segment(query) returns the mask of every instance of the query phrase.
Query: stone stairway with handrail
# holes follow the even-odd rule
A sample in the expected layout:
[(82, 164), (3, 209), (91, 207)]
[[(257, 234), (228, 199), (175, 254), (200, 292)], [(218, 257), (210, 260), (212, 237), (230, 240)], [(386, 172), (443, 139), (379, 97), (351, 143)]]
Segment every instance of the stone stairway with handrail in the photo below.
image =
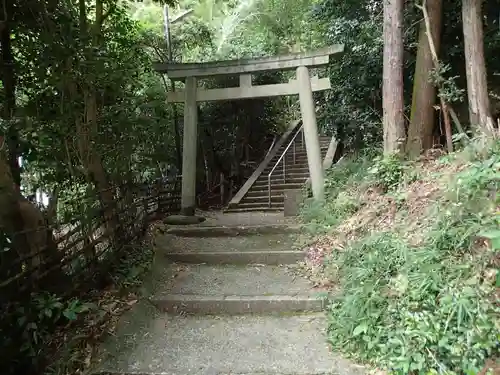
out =
[[(284, 194), (285, 190), (299, 190), (303, 188), (309, 177), (309, 170), (302, 125), (290, 133), (286, 141), (281, 145), (276, 146), (278, 149), (273, 158), (268, 162), (266, 160), (261, 163), (267, 163), (259, 175), (240, 201), (236, 203), (231, 202), (225, 212), (248, 212), (252, 211), (269, 212), (279, 212), (284, 210)], [(332, 140), (332, 136), (319, 136), (322, 159), (324, 159), (326, 155)]]

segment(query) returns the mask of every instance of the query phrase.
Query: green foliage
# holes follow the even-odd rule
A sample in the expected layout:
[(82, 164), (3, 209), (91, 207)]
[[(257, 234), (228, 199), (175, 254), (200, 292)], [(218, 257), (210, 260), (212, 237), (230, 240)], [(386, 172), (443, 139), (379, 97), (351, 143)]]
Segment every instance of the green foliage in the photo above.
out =
[[(25, 353), (35, 361), (39, 360), (39, 354), (45, 350), (51, 335), (51, 330), (63, 320), (67, 323), (77, 320), (78, 316), (95, 308), (95, 305), (88, 303), (83, 303), (76, 298), (65, 301), (53, 294), (44, 292), (37, 294), (32, 294), (32, 303), (27, 307), (18, 307), (15, 311), (16, 322), (23, 344), (21, 348), (21, 354)], [(4, 348), (10, 344), (11, 339), (3, 335), (4, 339), (0, 346)]]
[[(2, 133), (14, 130), (19, 134), (25, 187), (47, 190), (60, 187), (59, 222), (85, 222), (101, 207), (97, 197), (85, 199), (91, 189), (85, 173), (86, 155), (81, 155), (79, 142), (90, 134), (78, 134), (76, 123), (86, 119), (85, 89), (92, 87), (98, 94), (97, 120), (88, 140), (102, 161), (106, 175), (113, 184), (149, 179), (176, 162), (174, 107), (165, 103), (165, 91), (172, 89), (171, 84), (151, 71), (152, 60), (167, 60), (164, 36), (161, 1), (126, 2), (104, 1), (105, 8), (110, 11), (103, 25), (101, 39), (96, 46), (80, 27), (77, 3), (37, 0), (5, 2), (13, 39), (17, 107), (13, 121), (0, 121)], [(321, 126), (334, 134), (349, 150), (381, 142), (382, 23), (381, 2), (366, 0), (275, 0), (269, 1), (247, 0), (182, 0), (176, 10), (194, 8), (194, 15), (172, 25), (173, 60), (190, 62), (276, 54), (308, 50), (335, 43), (345, 43), (347, 52), (327, 68), (333, 87), (326, 96), (317, 96), (322, 107)], [(410, 367), (435, 368), (433, 359), (449, 367), (464, 368), (457, 357), (463, 350), (464, 329), (474, 324), (468, 314), (459, 319), (450, 310), (454, 305), (474, 313), (478, 324), (470, 332), (490, 331), (481, 325), (489, 310), (477, 301), (484, 291), (473, 285), (461, 286), (459, 278), (481, 265), (472, 263), (473, 236), (478, 233), (489, 240), (495, 250), (498, 242), (498, 217), (491, 212), (491, 197), (498, 189), (498, 163), (492, 151), (460, 175), (449, 195), (451, 203), (444, 208), (424, 248), (439, 272), (430, 276), (429, 265), (417, 259), (400, 238), (388, 236), (352, 246), (364, 247), (356, 259), (347, 260), (346, 273), (350, 268), (371, 283), (374, 291), (369, 297), (361, 290), (351, 296), (358, 299), (360, 310), (371, 296), (381, 304), (367, 304), (387, 320), (373, 323), (383, 334), (397, 326), (402, 338), (415, 345), (418, 358), (411, 358), (393, 339), (384, 347), (366, 351), (366, 358), (378, 358), (403, 370)], [(200, 136), (204, 159), (213, 175), (238, 173), (243, 162), (244, 146), (248, 145), (255, 159), (261, 156), (265, 137), (277, 131), (283, 112), (290, 112), (279, 99), (202, 105), (200, 109)], [(336, 225), (360, 208), (360, 184), (371, 177), (393, 193), (407, 175), (402, 162), (391, 158), (373, 160), (371, 155), (345, 161), (327, 173), (327, 201), (321, 206), (313, 204), (305, 208), (303, 218), (323, 228)], [(53, 326), (78, 317), (84, 309), (78, 299), (65, 302), (51, 294), (43, 293), (33, 298), (33, 304), (18, 313), (25, 354), (38, 352)], [(459, 99), (463, 85), (463, 50), (459, 8), (454, 1), (446, 0), (442, 48), (445, 52), (442, 66), (432, 77), (446, 86), (442, 94), (449, 100)], [(132, 257), (124, 256), (110, 274), (114, 283), (125, 286), (136, 286), (150, 265), (150, 253), (134, 249)], [(485, 3), (485, 52), (492, 81), (497, 80), (499, 47), (497, 1)], [(406, 6), (405, 13), (405, 93), (408, 100), (414, 65), (416, 26), (421, 14), (415, 7)], [(385, 280), (406, 301), (389, 317), (379, 306), (391, 306), (385, 294), (376, 295), (379, 280)], [(419, 284), (414, 280), (424, 276), (444, 293), (435, 299), (414, 290)], [(359, 320), (353, 328), (355, 341), (374, 342), (372, 327)], [(472, 364), (492, 342), (487, 334), (485, 339), (463, 357)], [(414, 336), (417, 328), (439, 340), (436, 349)], [(9, 237), (1, 233), (0, 247), (7, 258), (12, 252)], [(272, 74), (258, 78), (265, 84), (288, 79), (286, 75)], [(428, 319), (451, 317), (446, 332)], [(415, 320), (414, 305), (422, 301), (423, 322)], [(94, 10), (93, 1), (86, 1), (89, 22)], [(386, 274), (396, 268), (407, 272), (400, 277)], [(445, 336), (460, 343), (438, 345)], [(459, 78), (442, 81), (443, 74)], [(360, 274), (360, 269), (366, 266), (370, 273)], [(182, 115), (182, 106), (176, 106), (177, 113)], [(0, 97), (6, 99), (3, 85)], [(404, 291), (411, 290), (411, 299)], [(216, 86), (222, 82), (208, 82)]]
[[(338, 43), (345, 44), (346, 52), (329, 66), (329, 74), (332, 85), (323, 103), (320, 125), (334, 131), (338, 138), (347, 148), (358, 149), (379, 145), (382, 139), (382, 56), (383, 42), (382, 37), (383, 13), (381, 1), (359, 0), (319, 0), (313, 7), (311, 21), (322, 34), (321, 41), (324, 45)], [(461, 104), (465, 87), (463, 34), (461, 16), (461, 7), (453, 0), (444, 0), (442, 39), (440, 49), (441, 67), (431, 75), (431, 80), (442, 84), (441, 96), (457, 104), (454, 108), (459, 114), (461, 121), (465, 116), (466, 108)], [(498, 30), (498, 0), (493, 0), (483, 4), (486, 67), (488, 67), (488, 86), (494, 94), (500, 86), (500, 63), (497, 57), (500, 50), (500, 40)], [(422, 18), (422, 11), (416, 7), (420, 2), (412, 2), (405, 6), (403, 33), (405, 54), (404, 63), (404, 89), (405, 103), (411, 103), (412, 87), (418, 41), (418, 27)]]
[(151, 269), (154, 259), (154, 251), (153, 246), (146, 244), (142, 246), (130, 246), (126, 248), (120, 259), (110, 273), (113, 280), (113, 284), (116, 285), (124, 290), (130, 291), (131, 289), (140, 287), (143, 281), (145, 276)]
[(390, 155), (375, 157), (373, 166), (369, 170), (369, 172), (375, 180), (375, 183), (386, 191), (395, 189), (403, 179), (405, 171), (401, 157), (396, 154), (390, 154)]
[[(144, 243), (139, 246), (128, 246), (121, 251), (120, 257), (109, 271), (110, 276), (113, 282), (116, 287), (117, 293), (110, 296), (108, 293), (103, 295), (98, 308), (92, 303), (85, 302), (83, 303), (76, 299), (71, 300), (67, 305), (74, 307), (67, 312), (73, 311), (77, 314), (77, 318), (82, 317), (81, 321), (85, 320), (84, 324), (75, 325), (76, 332), (71, 332), (65, 345), (55, 356), (50, 366), (44, 374), (50, 375), (54, 375), (74, 373), (76, 368), (81, 365), (82, 356), (86, 359), (87, 354), (85, 351), (81, 352), (81, 347), (87, 347), (88, 343), (85, 340), (94, 340), (95, 328), (94, 324), (98, 325), (100, 330), (106, 322), (106, 318), (110, 312), (106, 306), (117, 306), (124, 303), (120, 300), (122, 295), (129, 296), (132, 294), (139, 295), (142, 291), (143, 285), (146, 281), (153, 262), (154, 256), (153, 248), (150, 243)], [(90, 307), (83, 315), (82, 307)], [(125, 306), (127, 306), (129, 301), (125, 301)], [(85, 338), (85, 332), (89, 334)], [(86, 323), (90, 326), (85, 327)]]
[(370, 151), (356, 156), (350, 156), (342, 160), (326, 172), (325, 181), (325, 202), (318, 203), (314, 201), (308, 202), (302, 207), (301, 214), (302, 221), (308, 224), (311, 230), (316, 231), (322, 231), (327, 230), (338, 224), (350, 215), (354, 213), (360, 208), (359, 191), (359, 186), (367, 177), (368, 170), (372, 163), (372, 159), (374, 152)]
[(433, 69), (430, 74), (429, 80), (437, 87), (439, 87), (439, 96), (443, 98), (446, 103), (462, 102), (464, 98), (465, 90), (458, 87), (456, 80), (459, 76), (450, 77), (446, 77), (446, 74), (451, 70), (451, 66), (448, 64), (444, 64), (440, 63), (437, 69)]
[(336, 10), (343, 6), (337, 1), (324, 1), (322, 5), (316, 8), (315, 16), (323, 25), (327, 43), (331, 44), (342, 43), (348, 52), (344, 54), (329, 67), (329, 75), (333, 88), (326, 93), (323, 110), (320, 114), (320, 125), (324, 128), (334, 131), (338, 139), (349, 149), (359, 149), (379, 145), (382, 139), (381, 114), (381, 86), (382, 64), (380, 58), (383, 46), (381, 36), (382, 24), (379, 12), (365, 19), (359, 17), (351, 18)]
[[(432, 215), (428, 217), (428, 230), (422, 243), (416, 247), (409, 245), (407, 239), (393, 232), (382, 232), (369, 235), (352, 243), (343, 251), (334, 253), (328, 261), (335, 264), (336, 274), (331, 276), (337, 279), (342, 289), (340, 294), (331, 298), (329, 309), (329, 338), (333, 346), (362, 360), (373, 362), (398, 374), (461, 374), (465, 373), (478, 374), (486, 359), (499, 355), (500, 309), (495, 300), (494, 293), (498, 277), (498, 269), (493, 268), (493, 260), (498, 254), (498, 230), (500, 223), (498, 212), (500, 180), (500, 155), (496, 151), (497, 144), (456, 175), (444, 198), (438, 202)], [(476, 241), (479, 235), (491, 239), (491, 246), (486, 248)], [(383, 178), (396, 187), (397, 178)], [(401, 177), (400, 168), (395, 168), (397, 177)]]

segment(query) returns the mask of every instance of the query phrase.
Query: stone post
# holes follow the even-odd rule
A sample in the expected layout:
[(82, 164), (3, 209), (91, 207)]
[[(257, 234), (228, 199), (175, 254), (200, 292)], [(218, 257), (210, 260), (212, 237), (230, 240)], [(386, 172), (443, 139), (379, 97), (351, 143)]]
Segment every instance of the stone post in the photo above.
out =
[(297, 77), (297, 81), (299, 88), (299, 97), (304, 133), (308, 163), (311, 181), (313, 196), (315, 200), (324, 200), (324, 179), (321, 152), (317, 126), (314, 101), (308, 68), (304, 66), (299, 66), (296, 71)]
[(195, 211), (196, 201), (196, 178), (197, 144), (197, 103), (196, 99), (197, 83), (196, 77), (186, 77), (185, 94), (184, 117), (183, 149), (182, 176), (181, 209), (181, 214), (189, 216), (193, 216)]

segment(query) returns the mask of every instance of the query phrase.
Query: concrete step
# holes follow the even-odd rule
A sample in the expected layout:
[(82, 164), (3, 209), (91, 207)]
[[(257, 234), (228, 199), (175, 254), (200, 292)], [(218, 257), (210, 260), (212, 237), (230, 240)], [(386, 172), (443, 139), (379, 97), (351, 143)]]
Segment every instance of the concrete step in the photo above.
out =
[(203, 251), (215, 252), (228, 251), (226, 252), (241, 251), (247, 251), (267, 249), (272, 250), (292, 250), (296, 240), (301, 235), (296, 233), (284, 232), (285, 233), (242, 235), (225, 237), (196, 237), (178, 236), (170, 234), (157, 235), (155, 238), (155, 247), (161, 253), (180, 253), (205, 252)]
[[(324, 138), (320, 138), (320, 145), (323, 149), (325, 147), (327, 148), (329, 146), (331, 139), (330, 137), (326, 137)], [(299, 148), (305, 150), (306, 145), (304, 143), (304, 147), (302, 144), (302, 140), (300, 139), (296, 139), (295, 144), (296, 144), (296, 148), (299, 149)], [(289, 142), (287, 142), (282, 148), (283, 150), (287, 147)], [(293, 146), (294, 145), (290, 146), (293, 147)]]
[(242, 213), (278, 213), (283, 212), (283, 206), (279, 206), (268, 208), (270, 207), (259, 207), (241, 208), (237, 207), (231, 208), (226, 208), (223, 213), (235, 213), (233, 214)]
[[(306, 149), (305, 144), (303, 145), (301, 139), (296, 139), (295, 144), (295, 151), (296, 153), (300, 152), (305, 154), (307, 152)], [(320, 149), (325, 152), (328, 148), (330, 144), (331, 138), (329, 137), (320, 138)], [(276, 155), (274, 159), (278, 159), (282, 154), (285, 150), (289, 143), (289, 141), (284, 143), (286, 144), (281, 146)], [(288, 150), (289, 154), (293, 152), (293, 144)]]
[[(286, 182), (290, 181), (291, 180), (298, 180), (295, 182), (303, 181), (307, 180), (309, 177), (309, 172), (305, 173), (302, 173), (286, 174)], [(273, 174), (271, 177), (271, 184), (274, 183), (283, 183), (283, 174), (279, 173), (281, 174)], [(267, 185), (269, 180), (266, 176), (260, 176), (255, 182), (256, 185), (263, 185), (263, 184)]]
[(281, 265), (294, 264), (304, 259), (304, 252), (296, 250), (273, 250), (265, 249), (266, 250), (236, 251), (204, 252), (192, 253), (169, 253), (165, 254), (167, 258), (175, 262), (180, 262), (188, 264), (206, 264), (229, 265), (246, 265), (253, 264), (276, 265)]
[[(295, 157), (295, 163), (302, 163), (307, 164), (307, 154), (305, 153), (297, 153)], [(286, 156), (287, 165), (294, 162), (293, 155), (291, 154)], [(278, 161), (278, 157), (276, 157), (276, 158), (270, 161), (268, 165), (268, 166), (272, 168), (277, 162)], [(322, 150), (322, 157), (324, 158), (326, 154), (326, 150)]]
[[(302, 189), (304, 186), (304, 182), (293, 183), (289, 183), (287, 179), (287, 183), (283, 184), (284, 183), (272, 183), (271, 185), (272, 191), (279, 192), (290, 189)], [(264, 184), (254, 184), (249, 191), (249, 193), (252, 192), (257, 192), (268, 191), (268, 187), (267, 182)]]
[[(287, 159), (287, 165), (306, 166), (308, 166), (308, 162), (307, 157), (303, 156), (305, 157), (296, 157), (295, 162), (292, 157), (288, 158)], [(273, 166), (274, 168), (275, 163), (269, 163), (266, 169), (272, 169)]]
[[(293, 184), (298, 183), (302, 183), (302, 184), (309, 178), (309, 174), (305, 174), (299, 174), (301, 175), (295, 174), (289, 177), (287, 174), (286, 181), (286, 182), (282, 181), (284, 180), (283, 175), (273, 175), (271, 178), (271, 184), (287, 184), (291, 183)], [(255, 186), (268, 186), (268, 181), (267, 176), (263, 179), (261, 175), (256, 181), (252, 187)]]
[[(290, 172), (286, 169), (286, 178), (291, 177), (296, 178), (303, 177), (307, 178), (309, 177), (309, 173), (308, 169), (302, 169), (304, 170), (294, 172)], [(279, 169), (275, 170), (271, 176), (271, 180), (276, 179), (283, 178), (283, 171), (280, 167)], [(268, 181), (268, 174), (264, 175), (263, 173), (256, 181), (256, 183), (260, 181)]]
[[(242, 201), (240, 202), (241, 204), (250, 203), (260, 203), (264, 205), (268, 205), (269, 201), (269, 198), (267, 194), (265, 195), (256, 196), (248, 197), (244, 197)], [(284, 196), (282, 193), (281, 195), (274, 193), (271, 197), (271, 204), (276, 203), (283, 203), (284, 201)]]
[(172, 316), (165, 314), (155, 314), (135, 308), (138, 304), (120, 320), (118, 329), (108, 339), (101, 355), (102, 359), (94, 369), (94, 374), (125, 375), (131, 374), (152, 375), (166, 374), (179, 375), (220, 375), (224, 374), (271, 375), (357, 375), (368, 374), (368, 370), (355, 365), (329, 350), (326, 340), (325, 329), (327, 323), (323, 314), (318, 313), (295, 316), (213, 316), (209, 317), (189, 316)]
[[(261, 195), (251, 196), (245, 196), (240, 203), (253, 203), (260, 202), (268, 204), (269, 200), (269, 196), (267, 194), (263, 194), (260, 191)], [(284, 195), (272, 191), (271, 199), (271, 203), (280, 203), (284, 202)]]
[(302, 312), (323, 310), (323, 301), (318, 298), (318, 291), (313, 290), (308, 280), (290, 274), (285, 267), (265, 265), (254, 266), (214, 265), (196, 265), (180, 266), (174, 264), (165, 268), (165, 272), (161, 279), (165, 283), (154, 294), (150, 299), (161, 311), (172, 313), (213, 315), (264, 314)]
[[(286, 165), (285, 166), (285, 170), (287, 174), (287, 175), (293, 173), (309, 173), (309, 169), (307, 164), (303, 165), (292, 164), (288, 164)], [(273, 171), (273, 175), (275, 174), (282, 173), (283, 169), (282, 164), (281, 164)], [(272, 168), (267, 168), (267, 169), (263, 171), (261, 176), (260, 177), (264, 176), (267, 177), (270, 172), (271, 172)]]
[[(286, 146), (283, 146), (276, 155), (265, 168), (261, 175), (257, 179), (241, 202), (235, 207), (225, 209), (224, 212), (237, 212), (262, 211), (266, 212), (275, 211), (283, 211), (283, 206), (284, 198), (278, 196), (283, 194), (277, 194), (289, 188), (298, 189), (302, 188), (309, 177), (309, 169), (306, 150), (298, 143), (295, 149), (295, 156), (290, 148), (285, 158), (286, 160), (286, 179), (283, 175), (283, 161), (277, 166), (270, 177), (271, 183), (271, 194), (276, 197), (272, 199), (272, 206), (268, 205), (266, 200), (260, 192), (269, 190), (269, 174), (276, 164), (281, 156)], [(331, 137), (322, 137), (320, 140), (321, 152), (322, 156), (325, 156), (329, 146)]]
[(169, 295), (158, 296), (150, 301), (162, 311), (174, 314), (215, 315), (274, 314), (311, 312), (318, 312), (324, 309), (323, 303), (318, 296), (308, 295), (301, 296), (285, 295), (277, 295), (242, 296), (238, 294), (232, 295), (205, 295), (167, 294)]
[(265, 210), (266, 208), (270, 208), (274, 209), (278, 211), (282, 211), (284, 207), (284, 206), (283, 202), (272, 202), (270, 207), (266, 204), (261, 202), (253, 203), (252, 202), (248, 203), (241, 203), (240, 201), (240, 204), (238, 204), (237, 208), (246, 210), (251, 209), (254, 211)]
[[(296, 159), (297, 158), (307, 158), (307, 151), (298, 146), (297, 146), (295, 150)], [(270, 163), (276, 163), (279, 159), (284, 151), (284, 147), (283, 149), (279, 150), (275, 157), (272, 158)], [(329, 145), (329, 143), (327, 144), (321, 145), (320, 149), (323, 156), (324, 155), (325, 155), (328, 149)], [(291, 147), (287, 152), (287, 153), (286, 157), (291, 159), (292, 157), (293, 159), (293, 150)]]
[[(296, 162), (298, 160), (307, 160), (307, 153), (304, 151), (296, 151), (295, 158)], [(273, 166), (278, 161), (281, 156), (281, 154), (277, 154), (280, 155), (275, 157), (270, 161), (269, 165)], [(287, 162), (289, 161), (293, 161), (293, 151), (288, 151), (286, 156)], [(327, 149), (326, 147), (325, 149), (321, 149), (321, 153), (323, 157), (326, 155)]]
[[(286, 171), (286, 178), (287, 180), (291, 178), (302, 178), (307, 179), (310, 175), (308, 170), (305, 170), (301, 172), (290, 172)], [(277, 180), (283, 180), (283, 175), (282, 170), (275, 170), (271, 176), (270, 175), (271, 182), (273, 182)], [(269, 181), (267, 173), (266, 175), (262, 175), (254, 182), (257, 183), (267, 182)]]
[(180, 237), (173, 235), (158, 235), (155, 239), (155, 248), (157, 252), (176, 262), (191, 263), (226, 264), (269, 264), (273, 265), (294, 263), (303, 259), (304, 253), (295, 249), (302, 248), (303, 243), (299, 243), (301, 237), (292, 233), (283, 233), (281, 234), (253, 235), (243, 236), (203, 238), (189, 237)]
[[(257, 197), (261, 197), (263, 196), (268, 197), (268, 189), (256, 190), (251, 189), (245, 196), (243, 199)], [(272, 184), (272, 196), (283, 196), (284, 194), (284, 190), (280, 185)], [(302, 186), (301, 184), (300, 186), (294, 189), (295, 190), (301, 190)]]
[(255, 235), (260, 235), (294, 233), (300, 233), (302, 227), (301, 225), (279, 224), (268, 224), (264, 225), (234, 226), (199, 226), (197, 227), (173, 226), (165, 231), (164, 233), (168, 235), (173, 235), (181, 237), (209, 238), (212, 237), (227, 237)]
[[(286, 165), (289, 166), (295, 165), (296, 166), (308, 166), (308, 164), (307, 157), (296, 157), (295, 162), (292, 157), (286, 159)], [(270, 171), (276, 164), (276, 162), (270, 162), (263, 171)], [(280, 162), (276, 168), (276, 169), (280, 168), (281, 165), (282, 167), (282, 161), (280, 161)]]

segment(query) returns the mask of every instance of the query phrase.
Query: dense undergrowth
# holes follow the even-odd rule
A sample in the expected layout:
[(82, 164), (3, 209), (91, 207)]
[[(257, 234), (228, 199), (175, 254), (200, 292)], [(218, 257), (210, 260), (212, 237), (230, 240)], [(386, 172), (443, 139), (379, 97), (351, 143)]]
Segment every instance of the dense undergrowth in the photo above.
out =
[(326, 206), (307, 205), (303, 210), (303, 219), (317, 230), (326, 228), (330, 246), (322, 270), (331, 283), (339, 288), (329, 299), (329, 339), (334, 349), (342, 351), (361, 361), (371, 363), (394, 374), (480, 374), (489, 358), (498, 358), (500, 347), (500, 193), (500, 142), (486, 144), (477, 140), (461, 151), (445, 156), (430, 155), (414, 162), (402, 161), (395, 157), (379, 158), (367, 153), (346, 159), (328, 173)]
[[(62, 375), (86, 373), (96, 352), (97, 346), (103, 336), (112, 333), (120, 315), (135, 304), (143, 293), (143, 282), (153, 263), (153, 249), (152, 238), (150, 234), (141, 242), (124, 248), (121, 256), (108, 270), (108, 279), (102, 288), (68, 300), (54, 294), (44, 293), (33, 294), (30, 309), (21, 308), (16, 312), (15, 321), (23, 345), (17, 357), (5, 358), (5, 361), (9, 360), (12, 367), (4, 368), (6, 374), (21, 373), (18, 367), (34, 365), (45, 375)], [(0, 343), (2, 349), (8, 348), (11, 338), (5, 335)], [(18, 363), (22, 359), (25, 363)]]

